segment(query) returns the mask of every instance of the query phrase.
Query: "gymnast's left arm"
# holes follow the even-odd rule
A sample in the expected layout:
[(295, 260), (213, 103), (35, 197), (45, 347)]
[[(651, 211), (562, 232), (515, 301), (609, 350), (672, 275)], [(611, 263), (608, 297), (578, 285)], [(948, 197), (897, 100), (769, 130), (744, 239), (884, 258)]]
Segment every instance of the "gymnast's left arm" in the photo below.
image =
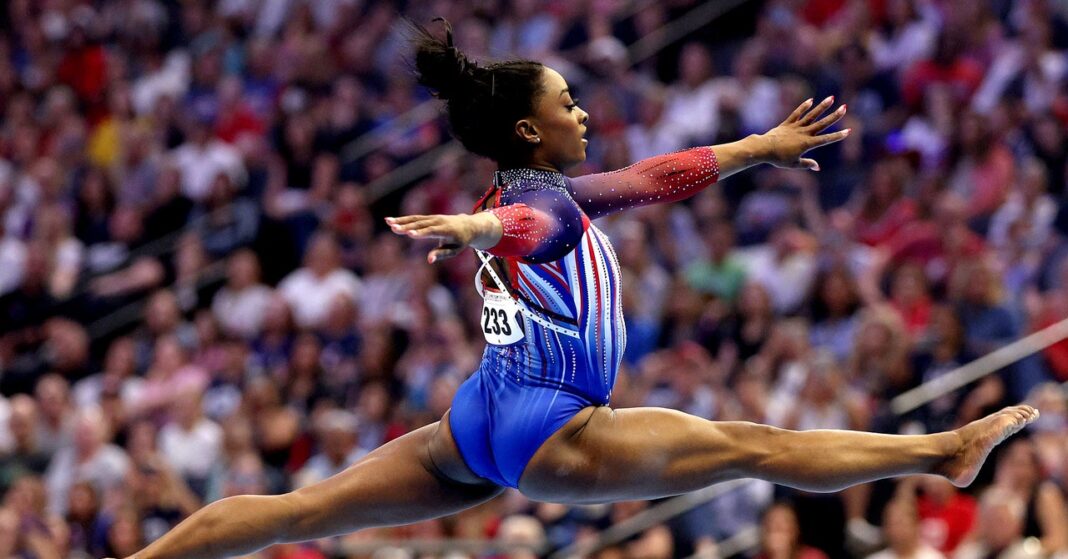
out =
[(849, 134), (849, 129), (825, 134), (821, 134), (845, 115), (846, 109), (844, 105), (820, 118), (834, 102), (833, 96), (816, 105), (810, 99), (801, 104), (778, 126), (763, 134), (754, 134), (735, 142), (707, 147), (698, 147), (646, 159), (617, 171), (583, 176), (571, 179), (575, 200), (591, 219), (636, 206), (677, 201), (687, 198), (721, 179), (761, 163), (767, 163), (780, 167), (819, 170), (819, 164), (813, 159), (801, 157), (808, 150), (842, 140)]

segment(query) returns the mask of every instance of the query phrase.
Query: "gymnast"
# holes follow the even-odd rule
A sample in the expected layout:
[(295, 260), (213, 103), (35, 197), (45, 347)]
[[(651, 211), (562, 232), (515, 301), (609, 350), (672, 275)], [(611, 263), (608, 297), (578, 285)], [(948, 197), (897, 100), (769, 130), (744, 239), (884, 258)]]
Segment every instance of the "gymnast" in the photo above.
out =
[(430, 264), (472, 248), (483, 262), (475, 283), (484, 299), (481, 327), (488, 341), (480, 368), (459, 388), (450, 411), (440, 420), (383, 445), (331, 479), (282, 495), (228, 497), (204, 507), (132, 558), (143, 559), (195, 559), (244, 555), (275, 543), (317, 539), (375, 526), (406, 524), (451, 514), (487, 501), (511, 486), (533, 500), (580, 504), (658, 498), (689, 492), (727, 479), (751, 477), (809, 491), (829, 492), (877, 479), (912, 474), (937, 474), (962, 487), (972, 482), (992, 448), (1039, 416), (1030, 406), (1009, 407), (951, 432), (911, 436), (825, 430), (796, 432), (747, 422), (714, 422), (664, 408), (613, 409), (608, 405), (626, 340), (620, 297), (620, 270), (612, 245), (591, 221), (636, 206), (682, 200), (732, 174), (762, 163), (788, 168), (819, 170), (816, 161), (801, 156), (808, 150), (844, 139), (850, 130), (822, 133), (845, 115), (845, 105), (831, 111), (833, 98), (805, 101), (773, 130), (730, 143), (656, 156), (617, 171), (570, 178), (560, 172), (585, 159), (587, 113), (581, 110), (560, 73), (539, 63), (521, 59), (478, 66), (454, 46), (447, 22), (444, 42), (420, 26), (415, 27), (415, 63), (420, 82), (445, 102), (451, 130), (468, 150), (498, 163), (492, 186), (471, 214), (412, 216), (386, 219), (395, 233), (439, 242), (427, 257)]

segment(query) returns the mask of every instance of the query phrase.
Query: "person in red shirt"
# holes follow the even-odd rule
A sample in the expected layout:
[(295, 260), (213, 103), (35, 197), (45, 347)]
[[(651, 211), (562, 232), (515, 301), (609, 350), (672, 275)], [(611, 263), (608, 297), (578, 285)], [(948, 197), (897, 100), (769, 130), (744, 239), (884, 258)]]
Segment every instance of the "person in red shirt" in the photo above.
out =
[(926, 476), (912, 480), (921, 490), (916, 503), (921, 521), (921, 533), (924, 541), (947, 555), (951, 554), (971, 530), (975, 523), (977, 511), (977, 504), (974, 498), (957, 490), (955, 486), (938, 478)]
[(854, 220), (854, 236), (860, 242), (870, 246), (879, 246), (888, 242), (902, 227), (916, 219), (917, 213), (916, 202), (905, 195), (905, 188), (910, 176), (908, 165), (903, 159), (893, 159), (877, 162), (870, 175), (870, 189), (866, 190), (859, 204)]
[(923, 101), (927, 88), (936, 83), (948, 85), (955, 100), (965, 105), (982, 82), (984, 75), (983, 67), (979, 62), (963, 54), (964, 45), (959, 37), (952, 33), (942, 33), (939, 39), (935, 54), (931, 59), (919, 61), (908, 69), (902, 80), (902, 94), (907, 104), (917, 108)]
[(57, 76), (61, 82), (71, 87), (75, 92), (84, 110), (90, 125), (94, 125), (107, 115), (106, 97), (107, 81), (107, 66), (106, 53), (102, 45), (91, 40), (83, 24), (76, 19), (65, 46), (65, 53), (58, 67)]

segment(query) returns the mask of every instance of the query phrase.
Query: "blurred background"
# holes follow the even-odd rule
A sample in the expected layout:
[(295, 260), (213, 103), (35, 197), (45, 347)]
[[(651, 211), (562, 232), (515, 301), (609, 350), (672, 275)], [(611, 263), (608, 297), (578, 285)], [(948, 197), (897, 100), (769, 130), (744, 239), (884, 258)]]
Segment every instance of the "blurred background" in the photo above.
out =
[(1042, 419), (997, 452), (968, 491), (926, 477), (887, 481), (828, 495), (807, 494), (748, 479), (673, 500), (584, 508), (532, 503), (513, 491), (482, 507), (442, 520), (265, 550), (262, 559), (380, 558), (687, 557), (974, 559), (1065, 556), (1068, 542), (1067, 342), (1056, 343), (908, 411), (889, 406), (891, 399), (1068, 316), (1068, 3), (1063, 0), (490, 0), (417, 2), (358, 0), (5, 0), (0, 10), (0, 557), (36, 559), (124, 556), (152, 541), (205, 503), (234, 494), (283, 492), (329, 477), (377, 446), (442, 416), (458, 384), (477, 366), (483, 346), (471, 254), (429, 267), (425, 245), (388, 234), (383, 216), (467, 212), (492, 179), (493, 163), (464, 154), (448, 134), (438, 103), (414, 83), (399, 18), (448, 17), (460, 48), (479, 60), (529, 56), (561, 71), (591, 116), (588, 160), (571, 175), (618, 169), (647, 156), (767, 131), (809, 96), (849, 104), (847, 141), (814, 152), (822, 172), (751, 169), (682, 203), (638, 209), (597, 222), (612, 237), (622, 262), (629, 344), (613, 404), (668, 406), (714, 420), (751, 420), (795, 429), (844, 428), (906, 434), (951, 429), (1009, 402), (1029, 401), (1042, 409)]

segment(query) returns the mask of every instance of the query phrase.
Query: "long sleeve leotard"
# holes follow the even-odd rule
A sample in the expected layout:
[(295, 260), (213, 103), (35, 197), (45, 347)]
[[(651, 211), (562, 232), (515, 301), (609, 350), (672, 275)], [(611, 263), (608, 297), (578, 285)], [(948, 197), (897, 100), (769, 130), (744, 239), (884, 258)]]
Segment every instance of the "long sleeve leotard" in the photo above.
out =
[[(644, 160), (619, 171), (570, 179), (557, 172), (523, 169), (498, 172), (494, 187), (476, 207), (494, 213), (503, 224), (502, 240), (488, 252), (506, 261), (507, 276), (494, 279), (483, 287), (492, 290), (499, 279), (507, 294), (488, 292), (483, 317), (516, 316), (523, 335), (517, 338), (509, 321), (505, 339), (485, 322), (488, 343), (479, 370), (458, 388), (448, 419), (453, 437), (468, 466), (481, 477), (503, 486), (518, 487), (525, 466), (544, 441), (586, 407), (608, 404), (626, 341), (622, 311), (619, 264), (608, 238), (590, 223), (592, 219), (634, 206), (683, 199), (718, 180), (717, 160), (711, 148), (697, 148)], [(521, 300), (525, 313), (508, 307)]]
[(485, 363), (499, 370), (513, 371), (524, 381), (574, 391), (597, 403), (607, 403), (627, 338), (620, 303), (620, 272), (616, 255), (607, 237), (591, 224), (591, 220), (636, 206), (685, 199), (718, 180), (718, 164), (712, 148), (699, 147), (643, 160), (619, 171), (568, 178), (560, 173), (529, 169), (501, 171), (490, 209), (503, 223), (502, 240), (488, 252), (507, 261), (510, 284), (526, 299), (567, 319), (553, 322), (577, 329), (578, 338), (564, 336), (526, 320), (524, 341), (507, 346), (488, 346)]

